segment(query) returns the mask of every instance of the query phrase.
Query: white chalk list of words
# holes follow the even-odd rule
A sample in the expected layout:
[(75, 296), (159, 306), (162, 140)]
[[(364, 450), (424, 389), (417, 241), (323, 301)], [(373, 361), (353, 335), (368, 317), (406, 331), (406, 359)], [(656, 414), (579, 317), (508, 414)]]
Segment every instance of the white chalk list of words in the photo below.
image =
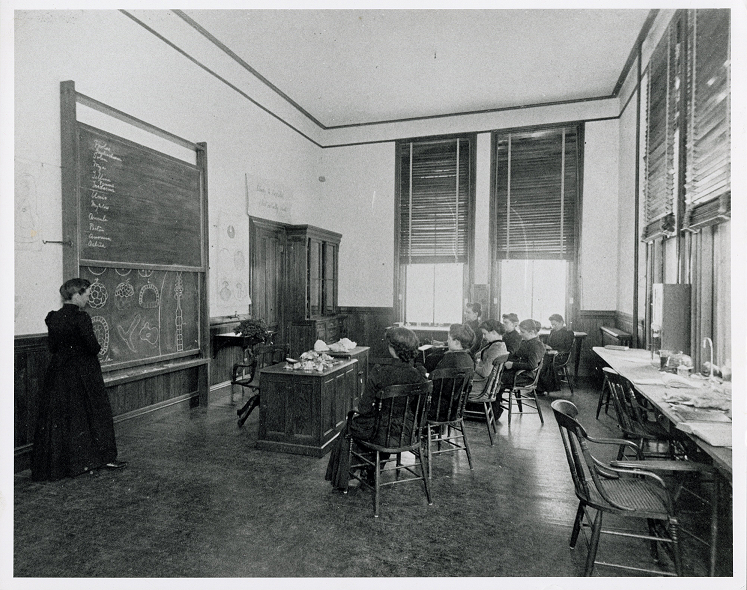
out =
[(196, 166), (100, 130), (80, 124), (79, 129), (80, 258), (82, 263), (94, 262), (121, 263), (128, 266), (141, 264), (170, 265), (198, 268), (202, 267), (201, 245), (202, 215), (200, 193), (200, 173)]

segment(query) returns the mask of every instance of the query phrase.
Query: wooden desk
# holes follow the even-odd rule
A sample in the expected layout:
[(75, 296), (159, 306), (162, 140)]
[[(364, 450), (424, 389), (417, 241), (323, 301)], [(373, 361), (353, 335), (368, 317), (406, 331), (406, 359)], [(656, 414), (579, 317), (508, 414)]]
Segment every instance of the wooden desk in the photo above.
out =
[(370, 347), (366, 346), (357, 346), (352, 349), (343, 353), (337, 353), (333, 352), (327, 353), (336, 358), (345, 359), (354, 359), (358, 361), (357, 378), (357, 391), (356, 396), (353, 402), (353, 407), (357, 407), (357, 403), (362, 395), (367, 381), (369, 364), (369, 355)]
[[(601, 347), (594, 347), (593, 350), (604, 362), (631, 382), (636, 390), (654, 405), (670, 423), (674, 427), (686, 421), (664, 399), (667, 394), (678, 390), (666, 388), (663, 383), (654, 385), (649, 382), (661, 378), (661, 374), (652, 364), (651, 352), (641, 349), (631, 349), (626, 351), (612, 350)], [(715, 447), (695, 435), (687, 434), (713, 461), (714, 465), (731, 481), (732, 472), (732, 449), (728, 447)], [(706, 422), (715, 419), (721, 420), (724, 413), (717, 410), (703, 410), (693, 409), (693, 413), (697, 415), (692, 421), (699, 421)], [(686, 392), (694, 390), (683, 389), (678, 391)]]
[[(573, 346), (574, 348), (573, 352), (574, 356), (574, 369), (575, 377), (577, 380), (581, 353), (581, 349), (583, 341), (588, 335), (586, 332), (578, 331), (574, 331), (574, 342)], [(539, 331), (539, 336), (542, 341), (545, 342), (549, 336), (551, 330), (544, 328)]]
[(259, 449), (320, 457), (330, 451), (333, 442), (346, 420), (347, 412), (351, 409), (358, 390), (358, 359), (348, 359), (321, 373), (285, 369), (286, 363), (281, 363), (261, 369), (260, 376), (261, 396), (259, 434), (257, 445)]

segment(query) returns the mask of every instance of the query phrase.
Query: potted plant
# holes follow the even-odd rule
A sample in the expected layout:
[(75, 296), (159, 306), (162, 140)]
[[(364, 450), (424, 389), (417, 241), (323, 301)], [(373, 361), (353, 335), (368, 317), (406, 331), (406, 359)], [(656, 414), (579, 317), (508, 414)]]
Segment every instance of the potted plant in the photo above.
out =
[(242, 336), (248, 340), (251, 345), (267, 342), (271, 334), (263, 320), (251, 318), (242, 320), (240, 322), (235, 328), (234, 333)]

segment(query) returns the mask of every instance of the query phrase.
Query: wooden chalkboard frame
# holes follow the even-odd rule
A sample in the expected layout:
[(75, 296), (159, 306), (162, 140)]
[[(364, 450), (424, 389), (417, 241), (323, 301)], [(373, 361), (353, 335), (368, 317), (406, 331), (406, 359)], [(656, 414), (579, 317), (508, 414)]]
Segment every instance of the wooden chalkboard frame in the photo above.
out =
[[(87, 266), (196, 272), (197, 278), (197, 288), (199, 293), (198, 328), (198, 345), (182, 352), (120, 363), (101, 367), (105, 372), (110, 371), (113, 378), (117, 369), (139, 367), (138, 376), (145, 377), (151, 373), (156, 374), (178, 369), (184, 362), (201, 364), (200, 387), (200, 403), (207, 403), (208, 394), (210, 347), (209, 337), (208, 276), (207, 161), (207, 147), (205, 143), (193, 143), (77, 92), (73, 81), (60, 82), (61, 104), (61, 159), (63, 250), (63, 273), (65, 278), (80, 276), (81, 268)], [(200, 172), (195, 199), (199, 199), (199, 225), (200, 263), (188, 265), (156, 263), (142, 259), (130, 261), (120, 259), (112, 261), (81, 259), (80, 235), (81, 201), (79, 182), (80, 153), (78, 141), (80, 129), (88, 129), (107, 134), (109, 133), (77, 121), (77, 104), (83, 105), (195, 152), (195, 165), (188, 164)], [(140, 146), (167, 159), (175, 159), (171, 156)], [(108, 134), (119, 140), (123, 140), (113, 134)]]

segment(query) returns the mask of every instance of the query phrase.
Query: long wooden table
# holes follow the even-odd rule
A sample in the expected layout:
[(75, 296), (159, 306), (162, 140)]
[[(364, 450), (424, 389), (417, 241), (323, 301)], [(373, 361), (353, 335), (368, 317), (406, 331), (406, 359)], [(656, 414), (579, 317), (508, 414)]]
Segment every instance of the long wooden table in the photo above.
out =
[[(690, 393), (696, 390), (667, 388), (662, 379), (661, 374), (654, 364), (658, 364), (658, 357), (652, 357), (650, 352), (642, 349), (616, 350), (600, 347), (593, 347), (593, 351), (609, 366), (626, 378), (643, 397), (650, 401), (675, 428), (680, 427), (713, 461), (714, 465), (730, 480), (732, 473), (732, 448), (712, 445), (694, 434), (687, 432), (686, 422), (726, 422), (726, 413), (720, 410), (713, 410), (694, 408), (678, 409), (664, 399), (666, 395), (677, 391)], [(687, 412), (685, 418), (680, 414)]]

